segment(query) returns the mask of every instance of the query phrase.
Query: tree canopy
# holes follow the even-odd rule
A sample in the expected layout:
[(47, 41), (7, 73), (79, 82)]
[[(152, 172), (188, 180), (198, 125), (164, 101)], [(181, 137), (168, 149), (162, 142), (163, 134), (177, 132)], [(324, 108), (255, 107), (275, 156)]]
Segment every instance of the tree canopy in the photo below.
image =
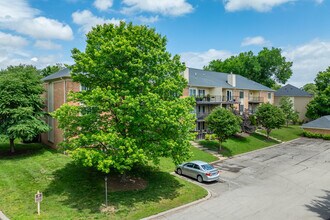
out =
[(304, 85), (301, 89), (309, 93), (310, 94), (314, 95), (314, 97), (317, 93), (317, 88), (315, 84), (313, 83), (308, 83)]
[(49, 129), (47, 125), (44, 121), (43, 100), (41, 96), (44, 90), (37, 70), (34, 66), (24, 65), (17, 66), (9, 66), (7, 69), (0, 71), (0, 133), (8, 137), (10, 141), (11, 152), (14, 152), (14, 139), (19, 138), (27, 140), (31, 140), (37, 135), (48, 130)]
[(64, 68), (65, 66), (64, 64), (58, 63), (54, 65), (50, 65), (40, 70), (39, 71), (42, 76), (45, 77), (52, 74), (57, 72)]
[(299, 113), (298, 112), (294, 110), (294, 106), (292, 100), (291, 101), (290, 97), (285, 96), (280, 99), (280, 106), (279, 106), (281, 110), (282, 110), (284, 114), (287, 127), (288, 127), (289, 123), (289, 122), (293, 122), (293, 123), (297, 121), (299, 117)]
[(281, 49), (277, 48), (263, 48), (256, 56), (252, 51), (240, 53), (239, 55), (235, 56), (231, 56), (230, 58), (223, 60), (214, 60), (209, 63), (209, 65), (204, 67), (204, 69), (214, 71), (229, 73), (233, 73), (241, 75), (247, 78), (262, 84), (271, 88), (275, 88), (279, 87), (277, 83), (285, 84), (292, 74), (292, 62), (288, 62), (285, 57), (281, 55)]
[(220, 143), (219, 148), (219, 153), (221, 150), (221, 144), (225, 141), (231, 136), (235, 134), (240, 131), (241, 131), (241, 118), (235, 115), (229, 110), (225, 108), (221, 107), (216, 107), (205, 119), (209, 130), (210, 130), (216, 135), (219, 142)]
[(176, 165), (188, 158), (190, 145), (189, 141), (193, 137), (191, 132), (194, 128), (194, 115), (192, 114), (194, 102), (192, 98), (180, 98), (187, 83), (181, 74), (185, 68), (177, 55), (173, 56), (166, 51), (166, 38), (157, 33), (152, 29), (145, 26), (137, 26), (122, 22), (117, 27), (112, 24), (97, 25), (87, 35), (87, 44), (84, 52), (77, 49), (72, 49), (72, 56), (75, 62), (72, 68), (72, 80), (79, 82), (88, 88), (88, 90), (72, 94), (72, 101), (81, 103), (81, 105), (64, 105), (56, 111), (54, 115), (58, 120), (59, 126), (64, 132), (65, 140), (62, 144), (75, 160), (86, 166), (93, 167), (105, 173), (116, 171), (123, 174), (137, 164), (146, 164), (150, 161), (157, 163), (160, 157), (171, 157)]
[(269, 135), (272, 129), (279, 128), (285, 123), (285, 116), (282, 110), (279, 108), (269, 103), (262, 103), (258, 108), (256, 114), (256, 116), (258, 124), (262, 125), (266, 130), (267, 136), (269, 139)]
[(307, 105), (307, 109), (306, 116), (307, 117), (311, 119), (316, 119), (322, 116), (326, 115), (330, 115), (330, 67), (329, 67), (324, 71), (319, 72), (314, 81), (315, 81), (316, 90), (316, 94), (311, 102)]

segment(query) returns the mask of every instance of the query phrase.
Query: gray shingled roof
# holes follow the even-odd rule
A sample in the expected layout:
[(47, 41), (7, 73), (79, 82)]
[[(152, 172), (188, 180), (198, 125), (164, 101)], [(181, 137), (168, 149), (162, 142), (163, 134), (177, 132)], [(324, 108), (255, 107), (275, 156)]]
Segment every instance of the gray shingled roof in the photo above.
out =
[(324, 116), (315, 120), (302, 125), (302, 128), (308, 128), (325, 129), (329, 129), (330, 131), (330, 115), (326, 115), (328, 116)]
[[(234, 87), (227, 83), (227, 78), (228, 74), (219, 72), (200, 70), (201, 69), (188, 68), (189, 74), (189, 86), (212, 87), (233, 88), (234, 88)], [(235, 88), (240, 89), (258, 90), (269, 91), (275, 91), (263, 85), (248, 79), (242, 76), (238, 75), (236, 75), (236, 86)]]
[(70, 72), (71, 72), (69, 68), (65, 68), (57, 72), (43, 78), (42, 80), (45, 81), (50, 81), (55, 79), (59, 79), (65, 77), (71, 77)]
[(300, 97), (312, 97), (313, 95), (307, 92), (289, 84), (287, 84), (278, 90), (273, 94), (276, 96), (281, 96)]

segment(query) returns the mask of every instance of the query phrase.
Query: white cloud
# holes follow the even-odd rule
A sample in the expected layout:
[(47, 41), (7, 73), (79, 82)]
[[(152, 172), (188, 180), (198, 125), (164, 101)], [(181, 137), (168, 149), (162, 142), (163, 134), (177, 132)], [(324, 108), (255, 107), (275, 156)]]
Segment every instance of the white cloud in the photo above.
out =
[(158, 21), (159, 20), (159, 16), (157, 14), (156, 16), (152, 16), (148, 17), (144, 16), (138, 16), (137, 19), (143, 23), (154, 23)]
[(287, 3), (297, 1), (295, 0), (224, 0), (225, 10), (233, 12), (233, 11), (248, 10), (255, 10), (260, 12), (264, 12), (269, 11), (274, 7)]
[(119, 25), (120, 21), (120, 20), (112, 18), (113, 19), (106, 19), (93, 15), (89, 10), (85, 10), (83, 11), (77, 11), (72, 14), (73, 22), (81, 26), (80, 30), (84, 32), (84, 33), (88, 33), (94, 25), (95, 26), (99, 24), (110, 23), (111, 23), (115, 25)]
[(93, 5), (98, 9), (102, 11), (108, 10), (107, 9), (112, 7), (113, 3), (113, 0), (95, 0)]
[(14, 31), (18, 33), (23, 34), (30, 36), (34, 38), (42, 39), (56, 39), (69, 40), (73, 38), (73, 33), (69, 25), (64, 24), (56, 20), (47, 18), (45, 17), (37, 16), (40, 12), (36, 9), (30, 7), (26, 0), (16, 0), (14, 1), (0, 1), (0, 28)]
[(222, 50), (209, 49), (208, 51), (200, 52), (185, 52), (180, 54), (181, 58), (181, 61), (185, 63), (187, 67), (198, 68), (204, 68), (202, 67), (208, 65), (210, 61), (217, 59), (224, 59), (228, 58), (233, 55), (231, 52)]
[(42, 40), (37, 40), (34, 45), (36, 47), (41, 49), (50, 50), (55, 50), (60, 49), (62, 48), (60, 44), (57, 44), (51, 41), (47, 40), (46, 41)]
[(34, 57), (30, 59), (31, 61), (36, 62), (39, 60), (37, 57)]
[(165, 15), (176, 16), (185, 15), (183, 14), (191, 13), (194, 9), (192, 5), (190, 4), (185, 0), (156, 0), (158, 1), (152, 0), (122, 0), (123, 4), (127, 6), (123, 8), (122, 12), (126, 14), (138, 13), (143, 12), (147, 12)]
[(288, 83), (290, 83), (300, 87), (307, 83), (312, 82), (316, 76), (319, 71), (324, 71), (330, 64), (330, 41), (321, 41), (317, 39), (307, 43), (299, 46), (293, 47), (288, 47), (283, 49), (283, 54), (288, 60), (293, 61), (293, 65), (292, 69), (293, 71), (293, 75), (290, 79)]
[(248, 46), (252, 45), (261, 46), (269, 44), (269, 42), (265, 40), (262, 36), (257, 36), (255, 37), (248, 37), (244, 38), (243, 42), (242, 40), (241, 46)]
[(23, 37), (10, 34), (2, 32), (0, 32), (0, 47), (2, 48), (6, 47), (7, 48), (18, 48), (23, 47), (27, 45), (28, 45), (28, 41), (24, 38)]

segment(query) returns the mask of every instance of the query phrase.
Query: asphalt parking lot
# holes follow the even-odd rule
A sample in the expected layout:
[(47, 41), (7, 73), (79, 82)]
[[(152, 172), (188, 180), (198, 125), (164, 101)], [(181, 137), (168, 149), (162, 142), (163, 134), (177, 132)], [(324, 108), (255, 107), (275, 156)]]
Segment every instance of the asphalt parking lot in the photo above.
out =
[(157, 216), (155, 219), (266, 219), (330, 219), (330, 141), (319, 140), (315, 139), (300, 138), (296, 140), (278, 145), (274, 147), (252, 152), (219, 162), (213, 164), (221, 170), (221, 178), (219, 182), (202, 184), (211, 192), (212, 197), (206, 201)]

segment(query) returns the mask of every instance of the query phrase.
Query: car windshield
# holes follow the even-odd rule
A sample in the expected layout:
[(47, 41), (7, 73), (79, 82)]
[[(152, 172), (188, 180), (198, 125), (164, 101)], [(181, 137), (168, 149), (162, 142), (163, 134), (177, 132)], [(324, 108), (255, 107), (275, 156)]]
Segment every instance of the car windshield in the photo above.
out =
[(215, 168), (211, 165), (209, 164), (205, 164), (200, 166), (205, 170), (211, 170)]

